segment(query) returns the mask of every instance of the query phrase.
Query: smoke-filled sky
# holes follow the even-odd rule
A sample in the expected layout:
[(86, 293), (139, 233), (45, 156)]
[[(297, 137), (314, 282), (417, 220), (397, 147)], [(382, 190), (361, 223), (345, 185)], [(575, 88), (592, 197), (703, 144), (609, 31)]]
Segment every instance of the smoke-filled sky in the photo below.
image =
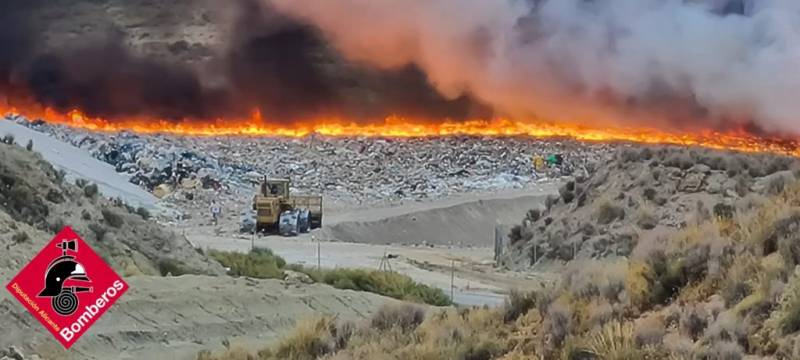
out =
[[(44, 104), (59, 109), (80, 108), (90, 114), (114, 118), (141, 114), (170, 119), (239, 116), (259, 107), (267, 118), (285, 121), (331, 115), (373, 118), (396, 114), (433, 119), (502, 116), (588, 123), (609, 122), (708, 126), (753, 125), (761, 130), (800, 134), (800, 102), (794, 99), (800, 91), (800, 0), (260, 0), (231, 0), (223, 3), (204, 0), (175, 0), (183, 6), (209, 6), (210, 17), (227, 29), (225, 47), (213, 49), (215, 70), (137, 53), (128, 49), (124, 31), (112, 31), (101, 39), (79, 37), (57, 48), (42, 46), (41, 36), (51, 30), (47, 21), (37, 21), (40, 8), (53, 5), (39, 0), (7, 0), (0, 2), (0, 98), (23, 92)], [(102, 7), (102, 3), (116, 0), (69, 0), (58, 4)], [(119, 1), (125, 12), (137, 12), (147, 1)], [(164, 11), (182, 12), (178, 6), (163, 2)], [(176, 50), (198, 44), (177, 44)]]
[[(320, 117), (339, 116), (361, 121), (369, 121), (391, 115), (415, 117), (460, 119), (492, 116), (491, 109), (475, 102), (467, 95), (445, 97), (431, 86), (424, 72), (413, 64), (385, 69), (350, 64), (331, 48), (315, 26), (277, 13), (268, 2), (260, 0), (176, 0), (172, 2), (156, 2), (141, 0), (68, 0), (57, 2), (22, 0), (0, 0), (0, 109), (4, 100), (16, 107), (33, 102), (64, 111), (79, 109), (91, 116), (99, 116), (112, 120), (132, 117), (172, 120), (234, 118), (248, 117), (257, 108), (267, 122), (288, 122)], [(198, 26), (220, 38), (217, 42), (204, 42), (204, 36), (170, 40), (170, 34), (197, 31)], [(209, 58), (193, 63), (184, 61), (177, 55), (195, 50)], [(145, 44), (145, 50), (137, 49), (132, 43)], [(117, 13), (109, 13), (107, 9), (117, 7)], [(186, 8), (193, 10), (204, 15), (196, 16)], [(53, 42), (54, 31), (60, 40)], [(176, 23), (163, 23), (175, 19)]]
[(535, 115), (547, 119), (632, 119), (646, 122), (661, 117), (669, 121), (687, 124), (700, 121), (719, 123), (754, 122), (765, 130), (800, 133), (800, 102), (796, 98), (800, 88), (800, 1), (792, 0), (381, 0), (270, 0), (278, 9), (313, 23), (349, 58), (388, 68), (410, 63), (418, 64), (443, 94), (453, 96), (468, 91), (502, 112), (520, 116)]

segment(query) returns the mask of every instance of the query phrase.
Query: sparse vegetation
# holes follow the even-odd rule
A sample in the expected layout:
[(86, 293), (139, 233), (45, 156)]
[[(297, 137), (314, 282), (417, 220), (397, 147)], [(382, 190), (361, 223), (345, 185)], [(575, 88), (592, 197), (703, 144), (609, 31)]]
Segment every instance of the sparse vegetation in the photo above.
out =
[(625, 216), (625, 210), (621, 206), (615, 205), (609, 200), (605, 200), (600, 203), (595, 211), (595, 217), (598, 223), (602, 225), (606, 225), (616, 220), (623, 219)]
[(107, 229), (103, 226), (99, 224), (95, 223), (93, 223), (88, 226), (94, 235), (96, 240), (100, 242), (102, 242), (105, 238), (106, 232), (107, 234)]
[(193, 274), (194, 272), (190, 269), (182, 262), (180, 260), (168, 258), (163, 258), (157, 262), (158, 268), (162, 276), (179, 276), (187, 274)]
[(282, 269), (286, 264), (284, 259), (274, 254), (271, 250), (264, 248), (256, 248), (247, 253), (216, 251), (216, 250), (209, 251), (209, 256), (220, 262), (224, 266), (229, 269), (229, 274), (233, 276), (243, 276), (268, 279), (281, 279), (283, 275)]
[(412, 305), (399, 305), (395, 306), (385, 306), (378, 311), (372, 318), (371, 323), (372, 327), (383, 331), (390, 330), (396, 327), (405, 332), (414, 330), (423, 322), (425, 315), (424, 311), (420, 308)]
[(143, 218), (141, 219), (148, 220), (149, 220), (151, 216), (150, 212), (145, 208), (143, 207), (138, 207), (135, 212), (137, 214)]
[(96, 197), (99, 192), (98, 186), (95, 184), (91, 184), (87, 185), (83, 188), (85, 196), (89, 198), (93, 198)]
[(15, 143), (15, 137), (11, 134), (5, 134), (2, 139), (2, 143), (10, 145), (14, 145)]
[(300, 272), (309, 276), (313, 281), (327, 284), (340, 289), (344, 289), (371, 292), (401, 300), (443, 306), (451, 304), (450, 300), (441, 289), (435, 288), (415, 282), (407, 276), (394, 272), (359, 269), (345, 269), (341, 268), (329, 270), (325, 269), (321, 270), (312, 269), (297, 265), (287, 265), (284, 259), (276, 255), (269, 249), (257, 248), (248, 253), (228, 252), (212, 250), (209, 255), (228, 268), (231, 275), (271, 279), (283, 279), (283, 269)]
[[(325, 354), (332, 359), (365, 358), (389, 353), (393, 358), (504, 359), (548, 358), (580, 359), (700, 359), (797, 358), (797, 335), (800, 331), (800, 232), (800, 184), (787, 182), (779, 186), (765, 186), (764, 194), (774, 193), (773, 197), (754, 202), (749, 199), (734, 199), (741, 187), (731, 178), (725, 202), (686, 201), (683, 205), (691, 215), (686, 222), (673, 224), (675, 229), (656, 238), (635, 242), (631, 256), (618, 262), (570, 260), (558, 285), (533, 293), (513, 293), (503, 307), (496, 309), (460, 309), (456, 311), (429, 311), (417, 326), (387, 326), (387, 322), (404, 323), (400, 320), (380, 321), (356, 330), (345, 344)], [(563, 232), (557, 230), (563, 219), (552, 213), (560, 207), (571, 206), (554, 202), (511, 231), (514, 248), (545, 245), (558, 254), (572, 234), (587, 235), (635, 224), (638, 231), (652, 230), (659, 217), (650, 203), (656, 198), (674, 202), (677, 198), (645, 189), (636, 200), (626, 194), (611, 193), (598, 196), (588, 211), (595, 221), (591, 232), (579, 223)], [(707, 172), (700, 164), (723, 173), (745, 178), (753, 174), (769, 174), (787, 167), (783, 162), (758, 162), (745, 157), (724, 158), (697, 154), (681, 156), (668, 152), (659, 152), (651, 155), (676, 169)], [(634, 162), (641, 160), (642, 154), (630, 152), (619, 155)], [(659, 177), (663, 180), (684, 174), (676, 170), (667, 170)], [(527, 238), (531, 231), (545, 232), (541, 238)], [(631, 219), (625, 219), (625, 209), (633, 209)], [(387, 314), (410, 316), (414, 312), (400, 312)], [(451, 334), (445, 338), (436, 336), (443, 333)], [(631, 180), (642, 178), (638, 173)]]
[(20, 231), (15, 233), (12, 237), (12, 241), (16, 244), (28, 242), (30, 239), (29, 235), (24, 231)]
[(110, 209), (106, 208), (101, 210), (102, 215), (107, 224), (115, 228), (120, 228), (124, 224), (124, 220), (120, 214)]
[(643, 206), (645, 207), (640, 208), (636, 215), (636, 223), (639, 228), (646, 230), (650, 230), (654, 228), (658, 225), (658, 219), (653, 208), (648, 206)]

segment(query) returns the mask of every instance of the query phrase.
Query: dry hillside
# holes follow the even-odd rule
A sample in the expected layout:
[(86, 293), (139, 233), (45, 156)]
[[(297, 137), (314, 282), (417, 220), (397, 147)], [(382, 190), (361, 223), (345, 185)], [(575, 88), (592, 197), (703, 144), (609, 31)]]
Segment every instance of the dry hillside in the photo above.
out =
[(126, 206), (122, 201), (105, 199), (99, 193), (96, 185), (77, 181), (78, 185), (65, 182), (63, 173), (56, 170), (37, 153), (34, 144), (31, 152), (19, 145), (0, 143), (0, 246), (6, 249), (8, 255), (0, 259), (0, 271), (3, 280), (7, 280), (38, 252), (41, 247), (66, 225), (73, 227), (108, 263), (123, 275), (147, 274), (154, 275), (188, 273), (217, 275), (224, 274), (224, 269), (216, 262), (197, 252), (185, 238), (147, 219), (149, 216), (145, 210)]

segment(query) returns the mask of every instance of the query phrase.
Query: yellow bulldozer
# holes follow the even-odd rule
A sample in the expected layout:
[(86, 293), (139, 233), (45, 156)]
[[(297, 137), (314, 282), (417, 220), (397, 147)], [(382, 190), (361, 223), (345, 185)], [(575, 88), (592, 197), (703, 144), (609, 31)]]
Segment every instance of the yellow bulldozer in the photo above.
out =
[(279, 234), (287, 236), (293, 236), (322, 226), (322, 196), (302, 196), (290, 194), (290, 179), (269, 179), (265, 177), (261, 183), (258, 193), (254, 197), (253, 206), (256, 218), (256, 231), (271, 234)]

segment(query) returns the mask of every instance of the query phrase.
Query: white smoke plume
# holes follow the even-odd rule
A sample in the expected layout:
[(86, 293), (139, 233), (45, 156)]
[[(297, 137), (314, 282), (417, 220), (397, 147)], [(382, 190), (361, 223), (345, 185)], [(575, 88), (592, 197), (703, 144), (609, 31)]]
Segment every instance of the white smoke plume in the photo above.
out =
[(415, 62), (442, 93), (452, 97), (467, 92), (493, 106), (504, 115), (573, 122), (632, 121), (638, 124), (661, 120), (685, 126), (700, 123), (703, 127), (751, 122), (764, 130), (800, 134), (800, 70), (800, 1), (794, 0), (334, 0), (269, 0), (276, 9), (317, 25), (331, 42), (350, 59), (382, 67), (395, 67)]

